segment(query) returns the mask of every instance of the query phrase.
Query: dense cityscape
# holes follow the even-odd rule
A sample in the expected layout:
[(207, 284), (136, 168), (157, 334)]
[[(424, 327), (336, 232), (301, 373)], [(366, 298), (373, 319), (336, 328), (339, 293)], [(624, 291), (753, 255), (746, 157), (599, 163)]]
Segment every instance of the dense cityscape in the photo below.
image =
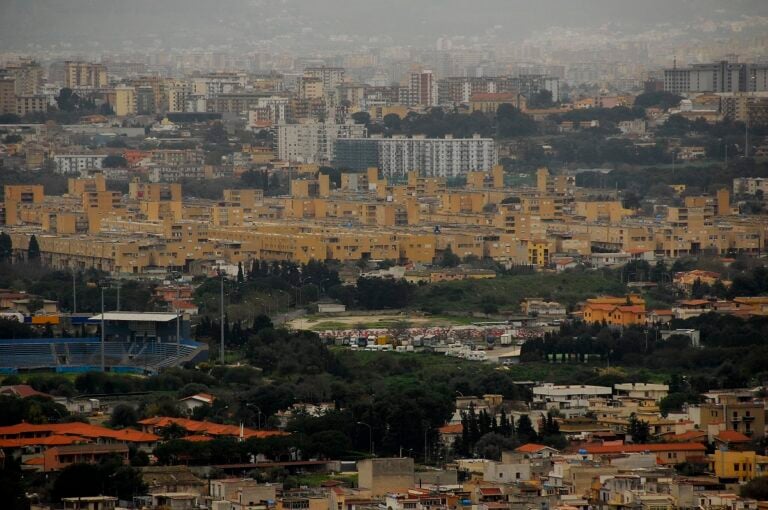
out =
[(122, 0), (4, 0), (0, 2), (0, 510), (768, 510), (768, 5), (759, 0), (654, 0), (522, 1), (392, 0)]

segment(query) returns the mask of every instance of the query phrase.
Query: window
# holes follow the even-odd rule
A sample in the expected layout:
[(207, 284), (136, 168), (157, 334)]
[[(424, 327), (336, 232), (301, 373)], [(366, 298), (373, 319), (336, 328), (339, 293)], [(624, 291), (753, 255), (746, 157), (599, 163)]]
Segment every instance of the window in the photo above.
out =
[(734, 463), (733, 467), (735, 472), (738, 472), (740, 467), (741, 466), (737, 463)]

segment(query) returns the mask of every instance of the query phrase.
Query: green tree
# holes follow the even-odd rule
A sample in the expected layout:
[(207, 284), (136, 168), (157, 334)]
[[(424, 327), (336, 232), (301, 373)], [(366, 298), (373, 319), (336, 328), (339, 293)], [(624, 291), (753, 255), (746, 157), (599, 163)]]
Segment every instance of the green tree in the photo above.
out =
[(117, 155), (110, 155), (105, 157), (101, 165), (106, 168), (124, 168), (128, 166), (127, 160), (123, 156)]
[(513, 439), (494, 432), (489, 432), (479, 438), (475, 445), (475, 452), (480, 458), (498, 461), (501, 459), (502, 452), (506, 450), (512, 450), (518, 445)]
[(761, 501), (768, 501), (768, 476), (761, 476), (750, 481), (740, 489), (740, 493), (742, 497), (752, 498)]
[(44, 302), (41, 298), (37, 297), (31, 297), (28, 301), (27, 308), (30, 314), (33, 314), (38, 311), (44, 308)]
[(29, 241), (27, 257), (30, 262), (38, 262), (40, 259), (40, 248), (37, 240), (35, 235), (33, 234)]
[(51, 495), (53, 500), (57, 502), (66, 497), (81, 497), (96, 496), (102, 494), (103, 488), (101, 485), (101, 473), (99, 467), (94, 464), (89, 464), (77, 463), (65, 467), (59, 474), (53, 484)]
[(215, 121), (210, 127), (206, 133), (205, 137), (205, 141), (209, 143), (218, 144), (226, 144), (228, 141), (227, 133), (221, 121)]
[(520, 443), (526, 443), (536, 441), (538, 437), (536, 432), (528, 415), (521, 415), (517, 423), (516, 432), (517, 438)]
[(113, 410), (109, 422), (111, 427), (121, 428), (135, 426), (138, 420), (138, 415), (135, 409), (131, 406), (127, 404), (117, 404)]
[(384, 116), (383, 121), (386, 128), (390, 131), (395, 132), (399, 132), (401, 129), (401, 120), (400, 116), (394, 113), (391, 113)]
[(29, 510), (31, 502), (27, 499), (18, 464), (14, 459), (8, 456), (5, 461), (4, 469), (0, 469), (0, 500), (4, 509), (11, 510)]
[(17, 124), (21, 122), (21, 118), (17, 115), (15, 114), (8, 113), (4, 114), (0, 114), (0, 124)]
[(536, 123), (532, 117), (523, 113), (517, 108), (510, 104), (505, 103), (498, 106), (497, 113), (496, 112), (497, 131), (498, 136), (504, 138), (527, 136), (535, 133), (537, 128)]
[(182, 438), (187, 435), (187, 431), (180, 425), (176, 423), (170, 423), (170, 424), (160, 429), (159, 434), (165, 441)]
[(538, 92), (534, 94), (532, 94), (528, 102), (528, 106), (532, 108), (550, 108), (553, 104), (553, 98), (552, 94), (549, 90), (543, 89)]
[(310, 437), (311, 444), (310, 449), (324, 458), (338, 458), (344, 456), (351, 446), (350, 438), (345, 434), (338, 430), (326, 430), (317, 432)]
[(639, 95), (635, 98), (634, 105), (644, 108), (654, 107), (659, 107), (665, 110), (677, 106), (683, 98), (681, 96), (665, 91), (658, 91), (656, 92), (647, 92)]
[(4, 232), (0, 232), (0, 263), (10, 261), (12, 256), (12, 238), (8, 234)]
[(78, 108), (79, 104), (79, 97), (71, 88), (65, 87), (60, 90), (59, 94), (55, 98), (59, 110), (65, 112), (73, 112)]
[(442, 267), (446, 267), (446, 268), (458, 266), (461, 262), (460, 257), (453, 252), (451, 246), (447, 246), (440, 257), (439, 264)]
[(650, 429), (648, 421), (639, 420), (634, 412), (630, 416), (627, 430), (629, 435), (631, 435), (633, 443), (642, 444), (649, 442), (650, 437)]
[(360, 111), (352, 114), (351, 117), (356, 124), (368, 125), (371, 121), (371, 117), (369, 113), (364, 111)]

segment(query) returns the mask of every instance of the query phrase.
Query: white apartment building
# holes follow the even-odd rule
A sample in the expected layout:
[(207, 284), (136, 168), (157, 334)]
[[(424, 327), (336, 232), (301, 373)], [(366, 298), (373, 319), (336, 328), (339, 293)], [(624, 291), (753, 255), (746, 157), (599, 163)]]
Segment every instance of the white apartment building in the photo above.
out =
[(321, 80), (324, 91), (328, 94), (335, 92), (336, 88), (344, 82), (345, 72), (344, 68), (338, 67), (309, 67), (304, 69), (303, 76), (307, 78), (317, 78)]
[(339, 138), (336, 144), (334, 158), (335, 164), (342, 168), (361, 170), (374, 166), (379, 167), (385, 177), (403, 178), (411, 171), (418, 171), (422, 176), (441, 177), (457, 177), (471, 171), (491, 172), (498, 161), (498, 152), (493, 138), (482, 138), (477, 135), (472, 138), (454, 138), (450, 136), (443, 138), (426, 138), (422, 136), (383, 138)]
[(363, 138), (368, 134), (364, 125), (349, 122), (341, 124), (317, 122), (309, 122), (301, 124), (278, 124), (275, 129), (276, 135), (277, 155), (280, 160), (303, 163), (328, 163), (332, 160), (336, 140), (346, 138)]
[(205, 171), (203, 165), (162, 165), (160, 166), (153, 166), (149, 168), (148, 175), (148, 180), (153, 183), (168, 182), (178, 182), (183, 179), (199, 180), (205, 178)]
[(545, 384), (533, 388), (533, 405), (549, 409), (557, 409), (561, 410), (574, 409), (587, 409), (589, 405), (589, 400), (595, 398), (609, 398), (612, 394), (612, 388), (602, 386), (580, 385), (563, 385)]
[(426, 107), (437, 106), (438, 102), (438, 82), (431, 70), (426, 70), (419, 72), (410, 74), (408, 91), (409, 99), (408, 104), (411, 106), (424, 106)]
[(269, 122), (273, 124), (278, 124), (285, 123), (287, 119), (287, 114), (289, 101), (288, 98), (276, 96), (259, 98), (257, 104), (257, 109), (248, 111), (248, 124), (249, 128), (254, 129), (260, 127), (260, 123), (265, 122)]
[(624, 396), (637, 399), (651, 399), (658, 401), (666, 397), (669, 392), (669, 386), (665, 384), (639, 383), (622, 383), (620, 384), (615, 384), (614, 387), (617, 396)]
[(491, 172), (498, 160), (498, 153), (493, 139), (476, 136), (472, 138), (453, 138), (449, 136), (442, 139), (431, 139), (419, 137), (383, 139), (379, 141), (379, 165), (385, 177), (404, 176), (410, 171), (418, 169), (423, 176), (445, 177), (449, 178), (459, 176), (471, 171)]
[(167, 112), (182, 112), (186, 111), (187, 105), (187, 100), (189, 96), (193, 95), (193, 88), (191, 84), (187, 82), (178, 80), (170, 83), (167, 89)]
[(765, 198), (768, 198), (768, 179), (759, 177), (756, 178), (744, 177), (733, 179), (733, 191), (734, 195), (738, 194), (757, 195), (759, 190)]
[(212, 73), (204, 76), (192, 78), (192, 92), (197, 95), (202, 95), (206, 99), (210, 99), (222, 94), (231, 93), (244, 88), (247, 83), (247, 75), (243, 73)]
[(76, 174), (85, 175), (91, 170), (102, 168), (103, 161), (107, 154), (60, 154), (53, 156), (53, 160), (56, 167), (55, 172), (59, 174)]

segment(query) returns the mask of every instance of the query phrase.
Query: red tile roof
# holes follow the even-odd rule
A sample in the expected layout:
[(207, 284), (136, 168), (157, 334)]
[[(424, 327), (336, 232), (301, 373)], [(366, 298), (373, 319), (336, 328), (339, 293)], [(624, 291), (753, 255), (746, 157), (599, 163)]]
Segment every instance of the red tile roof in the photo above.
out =
[(463, 426), (460, 422), (459, 424), (450, 424), (442, 426), (438, 430), (440, 434), (459, 434), (463, 432)]
[(196, 442), (201, 442), (210, 441), (214, 438), (213, 437), (205, 435), (201, 435), (197, 434), (199, 435), (191, 435), (183, 437), (182, 439), (187, 441)]
[(23, 384), (18, 385), (12, 385), (4, 386), (0, 387), (0, 394), (8, 394), (17, 396), (21, 398), (25, 398), (33, 396), (43, 396), (48, 398), (52, 398), (51, 395), (37, 391), (29, 385)]
[(80, 436), (58, 435), (52, 435), (45, 437), (8, 439), (0, 439), (0, 448), (21, 448), (31, 446), (58, 446), (90, 442), (89, 440)]
[(719, 433), (715, 438), (720, 441), (729, 443), (742, 442), (749, 442), (751, 438), (737, 431), (729, 430), (724, 430)]
[[(226, 425), (203, 421), (199, 421), (182, 418), (166, 417), (154, 417), (140, 421), (139, 424), (157, 430), (172, 424), (177, 424), (189, 432), (195, 434), (217, 436), (240, 436), (240, 427), (235, 425)], [(261, 438), (279, 435), (290, 435), (284, 431), (270, 430), (256, 430), (244, 428), (243, 433), (244, 438), (256, 437)]]
[(707, 449), (702, 443), (655, 443), (653, 444), (628, 444), (611, 446), (595, 445), (586, 445), (582, 448), (589, 454), (609, 454), (632, 453), (655, 452), (678, 451), (686, 451), (703, 452)]
[(665, 436), (668, 440), (672, 441), (683, 442), (697, 442), (700, 440), (704, 440), (706, 443), (707, 437), (707, 433), (699, 430), (691, 430), (678, 434), (674, 434), (669, 436)]
[(685, 306), (692, 306), (705, 305), (710, 304), (710, 301), (703, 299), (693, 299), (689, 300), (683, 300), (679, 301), (679, 304)]
[(496, 487), (480, 487), (479, 490), (480, 492), (483, 496), (502, 495), (501, 489)]
[[(4, 427), (0, 427), (0, 438), (13, 439), (24, 439), (35, 440), (34, 444), (46, 444), (42, 441), (48, 437), (58, 435), (74, 436), (93, 439), (105, 438), (125, 442), (155, 442), (161, 439), (157, 435), (130, 429), (115, 430), (100, 426), (77, 422), (70, 423), (42, 424), (41, 425), (22, 423)], [(39, 437), (27, 437), (33, 435)]]
[(544, 445), (537, 444), (533, 443), (527, 443), (515, 449), (516, 452), (525, 453), (536, 453), (542, 450), (547, 449), (552, 449)]

